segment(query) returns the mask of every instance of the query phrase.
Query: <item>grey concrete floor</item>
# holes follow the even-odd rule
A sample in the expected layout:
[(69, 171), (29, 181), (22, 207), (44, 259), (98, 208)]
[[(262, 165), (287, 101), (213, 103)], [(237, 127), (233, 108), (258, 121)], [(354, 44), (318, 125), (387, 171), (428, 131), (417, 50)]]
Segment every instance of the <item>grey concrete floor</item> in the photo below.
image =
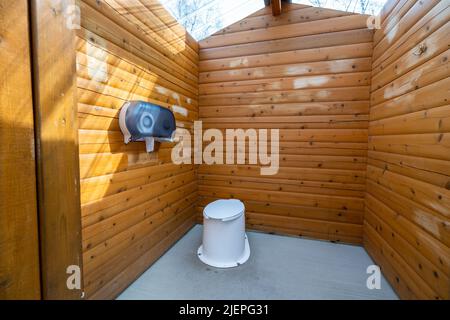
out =
[(191, 230), (137, 280), (118, 297), (118, 299), (162, 299), (176, 300), (181, 299), (222, 299), (226, 300), (269, 299), (397, 299), (396, 295), (383, 277), (380, 290), (369, 290), (366, 286), (368, 275), (366, 271), (368, 266), (375, 264), (362, 247), (251, 232), (247, 233), (249, 238), (251, 253), (250, 259), (242, 266), (230, 269), (218, 269), (203, 264), (197, 257), (196, 252), (202, 241), (202, 226), (198, 225)]

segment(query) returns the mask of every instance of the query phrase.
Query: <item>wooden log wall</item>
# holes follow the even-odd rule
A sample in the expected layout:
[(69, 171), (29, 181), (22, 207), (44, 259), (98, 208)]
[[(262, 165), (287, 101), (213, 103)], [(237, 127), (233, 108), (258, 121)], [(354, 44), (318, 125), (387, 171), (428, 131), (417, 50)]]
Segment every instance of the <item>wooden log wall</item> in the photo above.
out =
[(171, 161), (171, 144), (162, 144), (157, 152), (150, 154), (145, 153), (145, 143), (124, 144), (118, 121), (118, 111), (127, 100), (144, 100), (174, 109), (178, 127), (191, 128), (193, 120), (198, 119), (198, 45), (170, 16), (157, 1), (112, 1), (84, 0), (79, 3), (81, 10), (81, 28), (78, 32), (77, 50), (79, 131), (84, 273), (84, 282), (87, 299), (103, 299), (114, 298), (145, 270), (194, 224), (195, 203), (197, 199), (196, 171), (192, 165), (174, 165)]
[[(448, 136), (449, 94), (450, 84), (448, 58), (449, 11), (448, 1), (390, 0), (381, 13), (381, 29), (375, 32), (366, 27), (367, 16), (299, 5), (286, 5), (281, 16), (273, 17), (270, 8), (265, 8), (209, 37), (198, 45), (170, 16), (156, 0), (84, 0), (79, 2), (83, 14), (77, 42), (78, 103), (84, 267), (84, 281), (87, 297), (93, 299), (114, 298), (194, 224), (202, 219), (200, 213), (206, 204), (219, 198), (238, 198), (246, 203), (248, 228), (274, 233), (288, 234), (364, 245), (402, 298), (449, 298), (450, 229), (450, 165)], [(178, 126), (190, 129), (194, 120), (201, 118), (204, 128), (280, 129), (280, 170), (276, 176), (260, 176), (260, 165), (201, 165), (198, 170), (190, 165), (176, 166), (170, 160), (171, 144), (162, 144), (157, 153), (147, 154), (143, 142), (124, 145), (118, 124), (118, 111), (125, 101), (135, 99), (150, 101), (174, 109)]]
[(366, 208), (364, 223), (364, 245), (375, 260), (382, 268), (385, 275), (401, 297), (405, 299), (448, 299), (450, 288), (449, 278), (450, 272), (450, 126), (450, 67), (449, 63), (450, 33), (450, 2), (446, 0), (438, 1), (390, 0), (383, 11), (381, 29), (374, 34), (374, 46), (369, 135)]
[(270, 8), (265, 8), (208, 38), (200, 42), (199, 111), (204, 129), (211, 128), (280, 128), (280, 170), (276, 176), (261, 176), (259, 166), (251, 165), (202, 165), (199, 169), (199, 212), (210, 202), (218, 198), (237, 198), (244, 201), (247, 209), (247, 228), (350, 243), (362, 243), (362, 232), (367, 154), (371, 64), (373, 32), (366, 27), (367, 16), (332, 10), (285, 4), (281, 16), (273, 17)]

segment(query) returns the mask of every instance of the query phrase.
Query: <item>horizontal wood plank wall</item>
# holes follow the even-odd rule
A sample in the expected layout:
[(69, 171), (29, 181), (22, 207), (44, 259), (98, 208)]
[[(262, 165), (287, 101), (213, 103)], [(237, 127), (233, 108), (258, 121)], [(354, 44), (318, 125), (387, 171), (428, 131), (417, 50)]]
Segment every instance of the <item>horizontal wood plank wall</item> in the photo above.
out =
[(364, 222), (364, 244), (400, 296), (405, 299), (448, 299), (450, 288), (450, 119), (450, 68), (449, 59), (450, 37), (450, 10), (448, 1), (418, 1), (390, 0), (383, 11), (382, 29), (375, 32), (369, 135), (366, 210)]
[(244, 201), (247, 209), (247, 227), (264, 231), (352, 243), (362, 243), (362, 231), (366, 169), (373, 31), (366, 27), (367, 17), (343, 12), (300, 5), (286, 5), (281, 15), (275, 18), (267, 7), (200, 42), (199, 112), (204, 128), (276, 128), (280, 129), (280, 170), (276, 176), (261, 176), (259, 167), (250, 165), (202, 165), (199, 169), (199, 212), (208, 203), (218, 198), (237, 198)]
[(190, 128), (198, 115), (198, 46), (169, 15), (157, 1), (107, 1), (87, 0), (80, 2), (82, 18), (81, 27), (78, 33), (77, 56), (79, 100), (79, 124), (81, 191), (83, 232), (84, 278), (87, 298), (94, 299), (114, 298), (124, 289), (194, 224), (195, 205), (198, 195), (195, 167), (188, 165), (180, 166), (172, 164), (170, 156), (172, 144), (161, 144), (158, 152), (146, 154), (144, 142), (124, 145), (118, 122), (118, 111), (126, 100), (145, 100), (174, 109), (178, 127)]

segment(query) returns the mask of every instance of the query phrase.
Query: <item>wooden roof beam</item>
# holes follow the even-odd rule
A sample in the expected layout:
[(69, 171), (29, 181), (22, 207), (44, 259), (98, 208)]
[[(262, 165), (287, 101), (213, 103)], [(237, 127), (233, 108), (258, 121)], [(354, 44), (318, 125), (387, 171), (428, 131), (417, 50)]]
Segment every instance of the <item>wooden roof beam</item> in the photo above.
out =
[(274, 16), (277, 16), (281, 14), (282, 10), (282, 3), (292, 3), (292, 0), (264, 0), (266, 6), (272, 5), (272, 12)]
[(271, 0), (272, 12), (273, 16), (277, 16), (281, 14), (282, 9), (281, 4), (281, 0)]

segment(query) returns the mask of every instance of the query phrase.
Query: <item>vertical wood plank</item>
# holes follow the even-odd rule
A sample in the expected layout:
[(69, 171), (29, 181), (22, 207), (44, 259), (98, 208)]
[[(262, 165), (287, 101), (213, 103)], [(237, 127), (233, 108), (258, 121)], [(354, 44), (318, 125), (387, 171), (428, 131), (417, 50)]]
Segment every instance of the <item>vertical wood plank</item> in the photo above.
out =
[(82, 295), (82, 290), (69, 290), (66, 283), (68, 275), (66, 273), (67, 267), (73, 265), (82, 266), (81, 251), (81, 226), (77, 124), (75, 31), (67, 28), (67, 15), (74, 4), (74, 0), (58, 0), (52, 1), (32, 0), (32, 27), (35, 104), (35, 115), (37, 131), (38, 187), (41, 245), (42, 290), (44, 299), (79, 299)]
[(282, 10), (281, 5), (281, 0), (272, 0), (271, 3), (273, 16), (277, 16), (280, 15)]
[(0, 180), (0, 300), (9, 299), (40, 299), (39, 259), (35, 169), (34, 148), (33, 110), (30, 58), (30, 51), (28, 13), (28, 5), (26, 0), (0, 0)]

